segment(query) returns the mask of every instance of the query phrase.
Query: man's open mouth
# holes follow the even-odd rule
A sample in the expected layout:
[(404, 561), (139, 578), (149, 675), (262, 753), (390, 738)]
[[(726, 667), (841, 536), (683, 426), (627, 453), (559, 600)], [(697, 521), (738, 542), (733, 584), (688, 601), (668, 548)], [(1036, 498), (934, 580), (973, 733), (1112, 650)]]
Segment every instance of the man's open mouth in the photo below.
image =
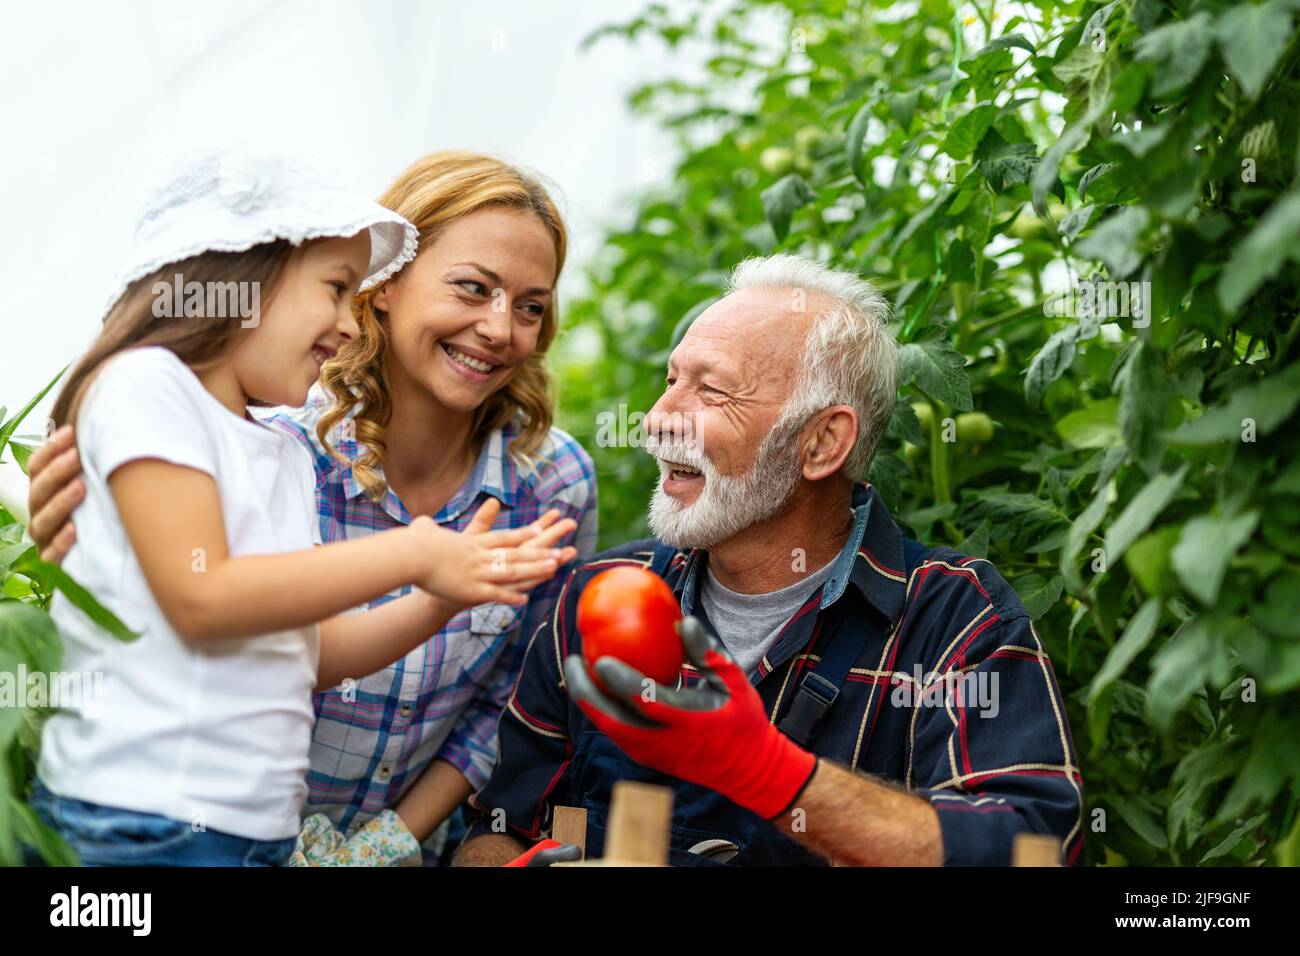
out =
[(698, 470), (685, 465), (667, 462), (664, 463), (669, 466), (668, 477), (672, 480), (687, 480), (702, 477), (702, 472)]

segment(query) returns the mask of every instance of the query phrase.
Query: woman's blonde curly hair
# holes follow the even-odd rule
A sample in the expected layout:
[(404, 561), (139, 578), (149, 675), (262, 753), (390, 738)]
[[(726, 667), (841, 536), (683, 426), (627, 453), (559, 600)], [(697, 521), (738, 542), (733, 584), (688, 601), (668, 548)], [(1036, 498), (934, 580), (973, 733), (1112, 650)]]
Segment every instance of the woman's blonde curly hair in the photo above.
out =
[[(441, 151), (427, 155), (406, 169), (378, 200), (413, 223), (420, 232), (420, 251), (427, 249), (450, 223), (487, 206), (504, 206), (534, 213), (553, 234), (558, 276), (566, 259), (567, 229), (552, 199), (538, 180), (493, 157), (466, 151)], [(321, 383), (334, 404), (316, 423), (318, 439), (339, 460), (351, 464), (354, 479), (373, 500), (382, 498), (388, 486), (381, 472), (386, 451), (385, 432), (392, 410), (383, 370), (389, 344), (387, 315), (374, 307), (373, 298), (383, 284), (358, 295), (353, 307), (361, 333), (322, 368)], [(505, 387), (491, 396), (475, 411), (470, 440), (477, 444), (518, 414), (520, 429), (510, 445), (509, 454), (527, 469), (533, 465), (531, 456), (547, 436), (553, 421), (551, 382), (544, 358), (557, 333), (557, 299), (553, 296), (542, 318), (536, 350)], [(329, 432), (351, 415), (360, 454), (350, 463), (328, 441)]]

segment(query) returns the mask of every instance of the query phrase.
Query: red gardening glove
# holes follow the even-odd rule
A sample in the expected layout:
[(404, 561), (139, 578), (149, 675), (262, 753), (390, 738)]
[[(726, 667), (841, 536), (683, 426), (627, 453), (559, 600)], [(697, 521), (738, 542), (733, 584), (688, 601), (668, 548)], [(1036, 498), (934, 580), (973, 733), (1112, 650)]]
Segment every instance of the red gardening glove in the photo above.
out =
[(581, 851), (577, 846), (550, 839), (542, 839), (527, 851), (509, 862), (501, 865), (506, 868), (524, 868), (549, 866), (556, 862), (571, 862), (581, 858)]
[(789, 808), (813, 774), (817, 758), (784, 735), (770, 722), (760, 696), (738, 666), (693, 616), (678, 624), (687, 655), (704, 677), (696, 686), (677, 690), (653, 683), (653, 700), (645, 701), (648, 677), (613, 657), (598, 658), (593, 667), (609, 695), (596, 686), (580, 654), (569, 655), (564, 666), (568, 692), (591, 722), (638, 763), (715, 791), (771, 822)]

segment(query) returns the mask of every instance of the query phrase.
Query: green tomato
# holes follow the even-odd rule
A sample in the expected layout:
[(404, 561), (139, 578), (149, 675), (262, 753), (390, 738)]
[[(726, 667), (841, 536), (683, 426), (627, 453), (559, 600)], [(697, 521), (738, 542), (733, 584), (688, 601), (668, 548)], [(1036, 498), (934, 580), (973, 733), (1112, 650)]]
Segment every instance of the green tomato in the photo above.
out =
[(981, 445), (992, 439), (994, 432), (993, 422), (987, 415), (981, 412), (960, 413), (955, 420), (958, 443), (963, 444)]
[(795, 156), (794, 151), (787, 147), (779, 147), (775, 146), (764, 149), (760, 156), (759, 162), (764, 171), (773, 176), (783, 176), (791, 170), (794, 164)]
[(794, 139), (796, 150), (803, 154), (811, 154), (826, 138), (826, 132), (819, 127), (810, 125), (800, 128), (796, 133)]
[(904, 460), (911, 470), (915, 472), (922, 458), (922, 449), (918, 446), (909, 442), (905, 442), (903, 446), (903, 456)]

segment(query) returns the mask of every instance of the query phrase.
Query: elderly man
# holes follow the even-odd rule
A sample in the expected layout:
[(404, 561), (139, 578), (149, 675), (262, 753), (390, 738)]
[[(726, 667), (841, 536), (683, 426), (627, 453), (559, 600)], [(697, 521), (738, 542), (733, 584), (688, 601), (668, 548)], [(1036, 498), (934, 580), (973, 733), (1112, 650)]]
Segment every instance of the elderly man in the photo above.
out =
[[(670, 863), (921, 865), (1006, 865), (1017, 833), (1051, 833), (1063, 842), (1063, 863), (1077, 863), (1082, 848), (1080, 776), (1063, 703), (1047, 654), (1016, 594), (988, 561), (904, 539), (875, 487), (859, 482), (885, 431), (897, 393), (896, 347), (885, 325), (886, 304), (869, 283), (793, 256), (748, 260), (734, 272), (729, 294), (698, 317), (669, 359), (666, 389), (644, 422), (661, 473), (648, 513), (653, 537), (604, 552), (571, 572), (551, 618), (532, 634), (523, 668), (499, 727), (499, 758), (489, 784), (470, 801), (476, 816), (456, 856), (457, 865), (500, 865), (556, 845), (546, 840), (554, 806), (588, 809), (588, 854), (601, 854), (613, 784), (623, 779), (659, 783), (674, 789)], [(622, 564), (648, 568), (668, 582), (688, 617), (680, 630), (690, 659), (674, 688), (659, 686), (612, 657), (595, 663), (599, 689), (581, 661), (582, 637), (575, 625), (577, 598), (594, 574)]]

